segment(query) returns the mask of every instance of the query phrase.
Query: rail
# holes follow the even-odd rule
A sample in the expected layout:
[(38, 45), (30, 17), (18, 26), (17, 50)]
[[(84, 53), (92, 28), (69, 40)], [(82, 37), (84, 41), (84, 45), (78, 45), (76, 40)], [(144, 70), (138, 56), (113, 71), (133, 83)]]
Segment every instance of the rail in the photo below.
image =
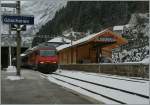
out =
[[(123, 89), (110, 86), (102, 84), (89, 81), (75, 77), (70, 76), (66, 75), (58, 74), (59, 73), (54, 73), (50, 75), (49, 76), (57, 80), (68, 84), (73, 86), (78, 87), (93, 94), (100, 96), (109, 100), (113, 101), (117, 103), (124, 104), (131, 104), (133, 101), (119, 97), (116, 97), (116, 95), (117, 93), (119, 96), (119, 94), (124, 96), (124, 95), (128, 97), (130, 100), (130, 98), (132, 99), (136, 98), (134, 99), (144, 99), (144, 102), (148, 102), (149, 98), (149, 96), (138, 93), (131, 91), (130, 91)], [(102, 91), (101, 92), (97, 90), (102, 90), (100, 89), (110, 91), (108, 92), (106, 92), (106, 93)], [(90, 85), (96, 88), (94, 91), (93, 88), (89, 86)], [(115, 91), (116, 94), (112, 94), (110, 95), (109, 92), (111, 93), (114, 93)], [(138, 102), (140, 102), (139, 100)]]

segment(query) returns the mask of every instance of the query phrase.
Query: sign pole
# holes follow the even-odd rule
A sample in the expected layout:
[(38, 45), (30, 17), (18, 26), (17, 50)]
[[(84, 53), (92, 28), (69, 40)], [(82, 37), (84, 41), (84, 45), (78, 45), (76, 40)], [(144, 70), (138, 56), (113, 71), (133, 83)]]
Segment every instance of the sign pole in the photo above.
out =
[[(17, 74), (16, 75), (20, 76), (21, 75), (20, 71), (21, 61), (20, 57), (21, 47), (21, 43), (20, 30), (21, 32), (20, 28), (20, 24), (17, 24)], [(16, 11), (19, 16), (20, 14), (20, 1), (17, 1), (17, 6)]]
[[(16, 10), (16, 14), (18, 15), (2, 15), (2, 20), (4, 24), (8, 24), (10, 25), (11, 23), (11, 31), (12, 29), (16, 31), (16, 35), (17, 49), (16, 48), (17, 54), (17, 59), (16, 57), (17, 64), (16, 62), (17, 70), (16, 75), (20, 76), (21, 75), (20, 70), (21, 72), (21, 59), (20, 55), (21, 51), (21, 31), (25, 31), (26, 30), (26, 26), (24, 25), (33, 25), (34, 23), (34, 16), (29, 15), (27, 16), (19, 15), (21, 14), (20, 11), (21, 13), (20, 6), (20, 2), (22, 1), (16, 1), (16, 4), (13, 5), (9, 4), (3, 4), (4, 7), (11, 6), (13, 9), (15, 6)], [(19, 26), (22, 25), (23, 25), (23, 27)], [(10, 60), (11, 62), (11, 59)]]
[[(8, 42), (9, 48), (9, 66), (12, 66), (11, 61), (12, 63), (11, 56), (11, 46), (10, 42)], [(11, 36), (11, 26), (9, 24), (9, 36)]]

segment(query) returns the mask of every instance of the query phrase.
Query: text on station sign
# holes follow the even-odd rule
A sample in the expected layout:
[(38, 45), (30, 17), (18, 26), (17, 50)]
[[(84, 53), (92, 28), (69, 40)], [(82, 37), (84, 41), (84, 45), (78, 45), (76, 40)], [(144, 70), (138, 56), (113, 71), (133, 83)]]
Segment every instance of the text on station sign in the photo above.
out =
[(7, 15), (3, 15), (2, 18), (3, 23), (6, 24), (24, 24), (33, 25), (34, 23), (34, 17), (32, 16), (17, 16)]

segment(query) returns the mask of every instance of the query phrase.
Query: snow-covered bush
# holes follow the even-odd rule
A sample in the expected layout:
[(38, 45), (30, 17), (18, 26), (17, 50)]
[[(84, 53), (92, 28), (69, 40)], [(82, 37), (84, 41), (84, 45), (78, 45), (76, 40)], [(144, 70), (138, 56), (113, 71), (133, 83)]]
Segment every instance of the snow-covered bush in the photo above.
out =
[(138, 62), (143, 60), (144, 59), (149, 57), (149, 47), (148, 46), (144, 46), (146, 47), (136, 48), (129, 50), (130, 51), (125, 50), (121, 52), (113, 52), (113, 57), (112, 55), (113, 61), (114, 63), (123, 62)]

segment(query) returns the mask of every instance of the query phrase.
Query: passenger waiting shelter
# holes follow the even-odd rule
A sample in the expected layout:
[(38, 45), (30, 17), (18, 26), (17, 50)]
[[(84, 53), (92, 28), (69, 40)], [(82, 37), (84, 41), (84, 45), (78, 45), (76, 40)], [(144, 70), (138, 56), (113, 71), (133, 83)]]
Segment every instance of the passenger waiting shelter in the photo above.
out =
[(101, 57), (103, 56), (107, 57), (111, 59), (112, 57), (112, 49), (116, 48), (124, 44), (127, 44), (127, 40), (123, 38), (122, 37), (122, 36), (117, 34), (117, 33), (110, 31), (112, 30), (106, 29), (100, 32), (89, 35), (76, 41), (74, 41), (69, 44), (65, 44), (58, 47), (57, 46), (59, 62), (61, 64), (69, 64), (86, 63), (97, 63), (99, 62)]

